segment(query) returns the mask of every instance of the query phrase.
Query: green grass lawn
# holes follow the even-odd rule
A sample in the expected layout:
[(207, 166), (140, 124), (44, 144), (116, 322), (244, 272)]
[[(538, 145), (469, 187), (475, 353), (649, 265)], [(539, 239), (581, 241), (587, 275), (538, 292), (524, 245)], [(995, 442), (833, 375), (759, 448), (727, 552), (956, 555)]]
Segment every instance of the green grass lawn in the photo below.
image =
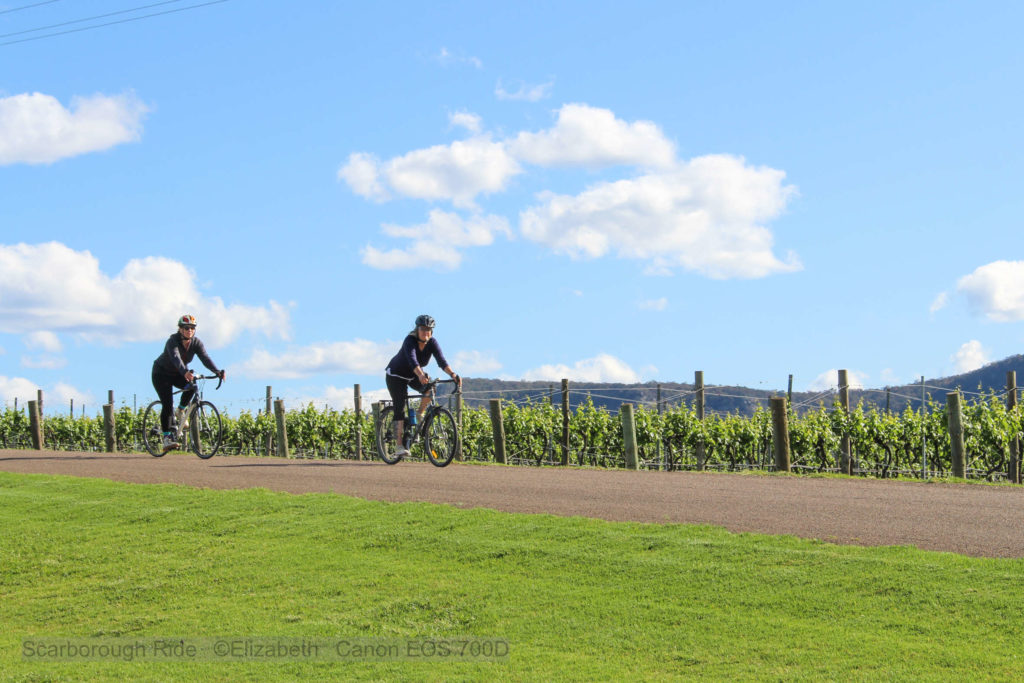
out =
[[(331, 494), (294, 495), (263, 490), (218, 491), (167, 485), (133, 485), (95, 479), (0, 473), (0, 678), (7, 680), (292, 680), (300, 678), (449, 680), (611, 680), (680, 678), (822, 680), (1012, 680), (1024, 676), (1024, 660), (1017, 653), (1024, 641), (1024, 560), (970, 558), (902, 547), (859, 548), (791, 538), (729, 533), (719, 528), (628, 523), (462, 509), (438, 505), (370, 502)], [(51, 636), (121, 638), (161, 637), (266, 636), (286, 638), (499, 638), (509, 642), (508, 658), (500, 661), (188, 662), (41, 662), (22, 659), (23, 640)]]

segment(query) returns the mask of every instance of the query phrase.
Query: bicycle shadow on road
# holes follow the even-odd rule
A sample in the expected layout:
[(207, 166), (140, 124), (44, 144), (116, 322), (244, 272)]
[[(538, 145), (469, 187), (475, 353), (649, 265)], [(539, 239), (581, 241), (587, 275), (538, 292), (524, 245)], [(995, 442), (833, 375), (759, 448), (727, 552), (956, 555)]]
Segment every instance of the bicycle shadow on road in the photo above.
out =
[(27, 461), (38, 460), (53, 461), (57, 460), (72, 461), (95, 460), (124, 460), (126, 455), (70, 456), (38, 455), (40, 456), (26, 456), (0, 457), (0, 462), (5, 461)]
[(256, 462), (238, 463), (216, 462), (212, 463), (212, 467), (235, 468), (260, 467), (269, 467), (273, 468), (290, 467), (297, 465), (307, 467), (390, 467), (383, 462), (365, 461), (333, 461), (296, 459), (279, 462)]

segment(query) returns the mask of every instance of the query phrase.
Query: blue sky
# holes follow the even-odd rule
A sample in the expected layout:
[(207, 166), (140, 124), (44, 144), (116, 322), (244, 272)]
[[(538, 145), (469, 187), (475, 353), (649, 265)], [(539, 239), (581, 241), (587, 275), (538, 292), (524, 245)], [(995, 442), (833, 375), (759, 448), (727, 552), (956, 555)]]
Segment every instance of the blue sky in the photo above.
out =
[[(214, 359), (230, 373), (216, 400), (230, 412), (261, 407), (267, 384), (288, 403), (349, 405), (355, 382), (372, 398), (383, 388), (383, 368), (420, 312), (437, 318), (436, 335), (457, 372), (467, 376), (607, 382), (688, 381), (701, 369), (708, 383), (768, 388), (826, 389), (842, 367), (866, 388), (951, 375), (1021, 351), (1024, 313), (1022, 92), (1024, 4), (993, 2), (812, 3), (808, 2), (287, 3), (234, 0), (190, 9), (198, 0), (127, 11), (148, 3), (5, 0), (0, 9), (0, 395), (7, 404), (46, 391), (48, 411), (65, 409), (71, 399), (93, 413), (112, 388), (119, 402), (151, 399), (150, 367), (181, 312), (193, 313)], [(183, 11), (60, 35), (50, 34), (179, 9)]]

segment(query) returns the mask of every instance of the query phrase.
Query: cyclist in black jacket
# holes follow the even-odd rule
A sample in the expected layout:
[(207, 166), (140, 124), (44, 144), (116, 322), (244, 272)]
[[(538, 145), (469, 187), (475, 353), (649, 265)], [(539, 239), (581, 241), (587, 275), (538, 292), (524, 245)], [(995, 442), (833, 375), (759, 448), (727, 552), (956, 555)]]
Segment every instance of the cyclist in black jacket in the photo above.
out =
[[(403, 441), (404, 426), (409, 386), (422, 394), (429, 379), (422, 368), (434, 357), (438, 365), (461, 387), (461, 379), (452, 369), (445, 358), (437, 341), (433, 336), (435, 321), (430, 315), (419, 315), (415, 321), (415, 328), (406, 337), (399, 352), (391, 359), (386, 370), (386, 384), (392, 399), (394, 408), (394, 424), (396, 443), (396, 455), (401, 456), (408, 455), (408, 450)], [(423, 396), (416, 414), (421, 417), (429, 402), (429, 396)]]
[[(219, 370), (207, 353), (204, 345), (199, 338), (195, 336), (196, 321), (193, 316), (187, 314), (178, 319), (178, 332), (169, 337), (162, 353), (154, 362), (152, 370), (152, 382), (162, 404), (160, 421), (163, 432), (163, 446), (165, 452), (180, 447), (170, 427), (170, 421), (173, 410), (173, 388), (185, 389), (194, 381), (194, 373), (186, 366), (198, 355), (202, 363), (210, 370), (224, 379), (226, 375), (225, 370)], [(179, 422), (194, 393), (192, 388), (181, 393), (177, 417)]]

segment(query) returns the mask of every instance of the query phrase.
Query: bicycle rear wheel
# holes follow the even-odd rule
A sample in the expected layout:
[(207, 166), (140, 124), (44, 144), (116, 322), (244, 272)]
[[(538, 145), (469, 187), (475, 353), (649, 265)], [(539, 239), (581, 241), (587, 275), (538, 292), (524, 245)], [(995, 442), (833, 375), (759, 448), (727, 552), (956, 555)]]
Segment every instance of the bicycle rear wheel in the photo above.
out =
[(163, 434), (160, 422), (160, 416), (162, 409), (162, 403), (158, 400), (152, 402), (145, 410), (142, 422), (141, 431), (141, 435), (142, 441), (147, 452), (154, 457), (162, 457), (165, 453), (163, 446), (162, 438)]
[(199, 457), (203, 459), (208, 459), (217, 453), (221, 445), (223, 436), (222, 421), (217, 409), (210, 401), (202, 401), (193, 408), (189, 418), (190, 422), (188, 427), (191, 450)]
[(424, 429), (425, 434), (424, 441), (425, 450), (431, 463), (438, 467), (443, 467), (448, 465), (456, 454), (458, 443), (458, 431), (456, 422), (452, 414), (446, 408), (438, 407), (431, 411)]
[(401, 460), (401, 456), (396, 454), (397, 449), (394, 432), (394, 406), (386, 406), (380, 412), (379, 422), (377, 426), (376, 438), (377, 452), (380, 458), (387, 464), (396, 464)]

